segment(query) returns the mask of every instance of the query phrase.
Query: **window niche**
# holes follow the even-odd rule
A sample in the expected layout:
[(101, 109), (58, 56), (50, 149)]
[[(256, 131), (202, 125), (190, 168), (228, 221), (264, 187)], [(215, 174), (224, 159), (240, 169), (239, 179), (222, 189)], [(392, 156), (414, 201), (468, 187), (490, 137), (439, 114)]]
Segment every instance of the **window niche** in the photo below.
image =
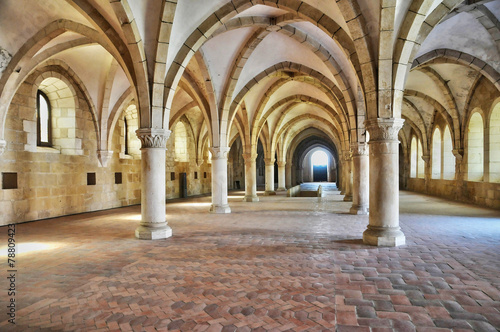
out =
[(18, 186), (17, 173), (11, 172), (5, 172), (3, 173), (2, 174), (2, 189), (18, 189)]
[(87, 184), (88, 186), (92, 185), (96, 185), (96, 173), (87, 173)]
[(82, 131), (77, 128), (77, 119), (79, 112), (77, 105), (76, 94), (72, 87), (62, 75), (54, 74), (55, 77), (46, 77), (48, 73), (43, 73), (39, 79), (39, 83), (35, 84), (34, 96), (36, 103), (35, 116), (31, 119), (23, 119), (23, 129), (27, 136), (25, 151), (51, 153), (57, 153), (69, 155), (83, 155), (82, 142)]

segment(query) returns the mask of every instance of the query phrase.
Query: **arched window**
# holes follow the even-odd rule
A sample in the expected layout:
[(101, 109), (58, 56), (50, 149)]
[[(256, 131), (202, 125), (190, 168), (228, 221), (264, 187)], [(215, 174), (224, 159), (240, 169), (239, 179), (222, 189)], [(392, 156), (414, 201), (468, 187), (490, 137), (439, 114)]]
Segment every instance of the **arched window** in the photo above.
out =
[(175, 126), (174, 132), (175, 138), (175, 160), (179, 162), (188, 162), (187, 141), (187, 131), (185, 125), (180, 120)]
[(489, 128), (490, 136), (489, 159), (490, 165), (489, 172), (490, 170), (489, 181), (492, 182), (500, 182), (500, 102), (494, 108), (491, 114), (490, 119), (490, 126)]
[(441, 173), (442, 151), (442, 147), (441, 132), (440, 130), (437, 126), (433, 133), (432, 142), (432, 174), (431, 178), (434, 179), (441, 179)]
[(455, 157), (453, 154), (453, 144), (450, 130), (448, 125), (446, 126), (444, 131), (443, 138), (443, 179), (448, 180), (453, 180), (455, 177)]
[(38, 89), (37, 98), (37, 146), (52, 146), (52, 140), (51, 109), (50, 102), (46, 94)]
[(468, 130), (468, 181), (482, 181), (484, 172), (484, 129), (482, 115), (476, 112), (472, 116), (469, 123)]
[(425, 164), (423, 159), (422, 158), (423, 154), (423, 150), (421, 141), (419, 139), (418, 141), (417, 166), (417, 170), (418, 178), (424, 178), (425, 174)]
[(411, 155), (410, 166), (411, 168), (410, 173), (410, 177), (412, 178), (416, 178), (417, 176), (417, 141), (415, 137), (412, 137), (411, 144)]

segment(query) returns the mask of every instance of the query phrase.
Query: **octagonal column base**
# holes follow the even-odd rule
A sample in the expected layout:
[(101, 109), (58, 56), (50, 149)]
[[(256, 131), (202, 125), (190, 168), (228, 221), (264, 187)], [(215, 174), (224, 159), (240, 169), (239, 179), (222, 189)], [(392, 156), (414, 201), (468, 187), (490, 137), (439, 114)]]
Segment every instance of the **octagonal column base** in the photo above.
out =
[(210, 212), (216, 214), (227, 214), (231, 213), (231, 210), (229, 205), (213, 205), (213, 203), (210, 209)]
[(384, 246), (393, 247), (403, 245), (405, 244), (405, 236), (399, 227), (377, 227), (369, 225), (363, 234), (363, 240), (364, 244), (376, 246)]
[(248, 195), (244, 197), (243, 201), (246, 202), (259, 202), (259, 200), (258, 196), (252, 195)]
[(158, 227), (150, 227), (141, 225), (135, 230), (135, 234), (136, 238), (144, 240), (151, 240), (164, 239), (168, 238), (172, 236), (172, 230), (169, 226), (165, 224), (165, 225)]

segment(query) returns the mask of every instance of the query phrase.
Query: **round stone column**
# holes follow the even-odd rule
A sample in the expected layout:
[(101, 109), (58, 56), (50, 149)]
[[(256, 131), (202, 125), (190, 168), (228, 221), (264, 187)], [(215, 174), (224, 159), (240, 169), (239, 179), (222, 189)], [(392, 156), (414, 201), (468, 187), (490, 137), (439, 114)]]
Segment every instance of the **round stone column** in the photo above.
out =
[(369, 210), (369, 171), (368, 167), (369, 163), (368, 158), (368, 145), (365, 143), (358, 143), (351, 143), (353, 173), (353, 186), (352, 190), (353, 194), (353, 205), (350, 210), (350, 214), (361, 215), (367, 215)]
[(274, 189), (274, 159), (265, 159), (265, 195), (267, 196), (272, 195), (276, 195), (276, 193)]
[(228, 187), (227, 160), (227, 156), (230, 149), (229, 147), (211, 147), (210, 149), (212, 156), (212, 204), (209, 212), (220, 214), (231, 213), (231, 210), (228, 204)]
[(256, 172), (256, 159), (257, 155), (250, 153), (243, 153), (243, 157), (245, 161), (245, 194), (244, 201), (249, 202), (258, 202), (259, 200), (257, 195)]
[(395, 118), (386, 119), (381, 118), (366, 121), (365, 125), (370, 134), (369, 151), (369, 212), (369, 224), (366, 231), (363, 234), (363, 242), (366, 244), (380, 246), (396, 246), (405, 244), (405, 237), (399, 226), (399, 192), (398, 188), (399, 176), (398, 172), (399, 162), (398, 157), (399, 149), (398, 132), (403, 127), (404, 120)]
[(352, 167), (352, 163), (351, 152), (349, 151), (345, 151), (344, 155), (345, 165), (345, 175), (344, 180), (345, 178), (344, 184), (345, 192), (344, 201), (351, 201), (353, 200), (352, 189), (352, 173), (351, 169)]
[(286, 178), (286, 171), (285, 166), (286, 168), (286, 162), (282, 161), (279, 161), (277, 162), (278, 166), (278, 186), (277, 191), (286, 191), (285, 176)]
[(165, 173), (166, 155), (166, 142), (170, 134), (170, 130), (147, 128), (143, 128), (135, 131), (142, 144), (141, 153), (141, 222), (139, 226), (135, 231), (135, 236), (140, 239), (154, 240), (155, 239), (164, 239), (172, 236), (172, 229), (167, 225), (166, 216), (166, 198), (165, 194), (166, 190), (166, 177)]

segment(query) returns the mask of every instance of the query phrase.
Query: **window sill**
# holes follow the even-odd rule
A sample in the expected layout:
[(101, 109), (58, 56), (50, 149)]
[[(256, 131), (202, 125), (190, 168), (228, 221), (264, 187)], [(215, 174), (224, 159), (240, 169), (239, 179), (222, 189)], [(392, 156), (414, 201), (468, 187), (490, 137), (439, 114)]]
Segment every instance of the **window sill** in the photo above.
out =
[(60, 150), (52, 147), (48, 147), (38, 146), (37, 145), (36, 152), (50, 153), (59, 154), (61, 153)]

